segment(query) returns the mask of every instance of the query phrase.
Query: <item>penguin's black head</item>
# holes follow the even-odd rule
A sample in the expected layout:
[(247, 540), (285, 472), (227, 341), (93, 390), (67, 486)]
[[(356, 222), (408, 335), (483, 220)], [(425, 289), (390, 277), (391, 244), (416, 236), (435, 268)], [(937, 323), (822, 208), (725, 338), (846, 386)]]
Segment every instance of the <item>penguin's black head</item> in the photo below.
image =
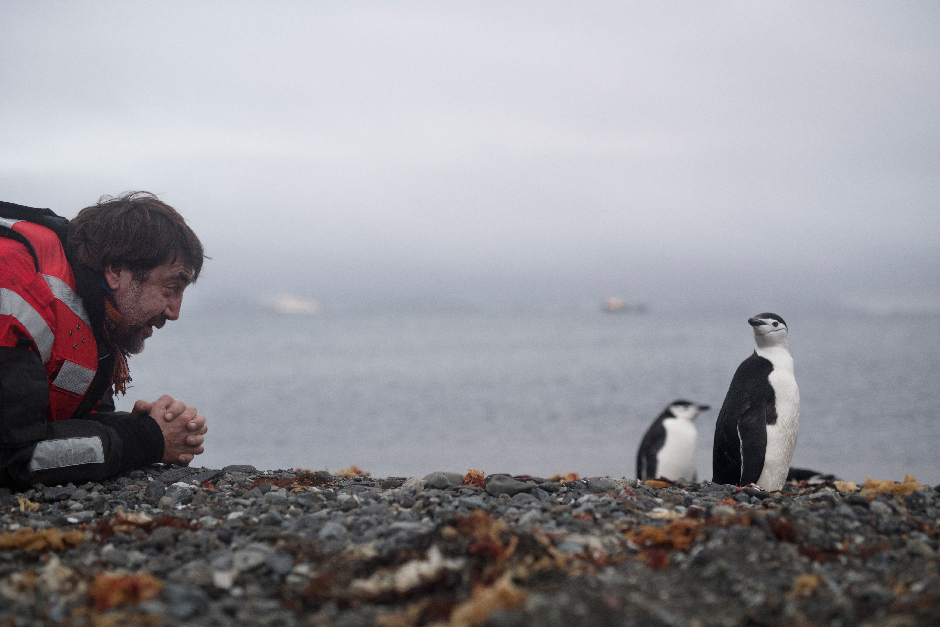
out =
[(766, 312), (757, 315), (752, 318), (748, 319), (748, 323), (753, 327), (758, 327), (769, 323), (773, 328), (778, 328), (781, 326), (785, 327), (787, 326), (784, 320), (779, 315), (772, 313)]
[(772, 346), (786, 343), (788, 328), (783, 319), (777, 314), (766, 312), (757, 315), (747, 321), (753, 328), (754, 335), (759, 347), (764, 346)]

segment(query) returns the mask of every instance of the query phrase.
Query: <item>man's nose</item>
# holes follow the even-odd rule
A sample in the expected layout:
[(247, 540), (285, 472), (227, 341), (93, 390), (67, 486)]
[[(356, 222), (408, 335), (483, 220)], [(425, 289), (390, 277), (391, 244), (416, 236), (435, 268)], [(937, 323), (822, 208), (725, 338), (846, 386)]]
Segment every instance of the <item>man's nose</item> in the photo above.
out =
[(181, 296), (178, 298), (171, 298), (168, 302), (163, 314), (167, 319), (176, 321), (179, 318), (182, 300)]

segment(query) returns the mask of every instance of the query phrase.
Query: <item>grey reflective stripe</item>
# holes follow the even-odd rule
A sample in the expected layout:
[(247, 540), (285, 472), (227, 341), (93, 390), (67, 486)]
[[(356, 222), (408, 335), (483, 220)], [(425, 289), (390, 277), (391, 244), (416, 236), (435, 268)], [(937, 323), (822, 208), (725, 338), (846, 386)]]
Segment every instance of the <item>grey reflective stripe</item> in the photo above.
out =
[(40, 441), (36, 446), (28, 468), (32, 472), (85, 464), (104, 463), (103, 445), (100, 437), (86, 437), (48, 440)]
[(3, 226), (8, 228), (12, 228), (13, 224), (22, 221), (20, 220), (8, 219), (4, 218), (0, 218), (0, 226)]
[(88, 387), (95, 375), (95, 371), (70, 361), (66, 360), (63, 364), (52, 385), (61, 389), (81, 395), (84, 395)]
[(89, 318), (84, 308), (81, 298), (62, 280), (57, 277), (43, 274), (43, 276), (54, 297), (63, 302), (73, 313), (90, 326)]
[(54, 340), (53, 332), (41, 315), (17, 293), (5, 288), (0, 288), (0, 315), (11, 315), (27, 330), (39, 349), (42, 362), (47, 363), (50, 357)]

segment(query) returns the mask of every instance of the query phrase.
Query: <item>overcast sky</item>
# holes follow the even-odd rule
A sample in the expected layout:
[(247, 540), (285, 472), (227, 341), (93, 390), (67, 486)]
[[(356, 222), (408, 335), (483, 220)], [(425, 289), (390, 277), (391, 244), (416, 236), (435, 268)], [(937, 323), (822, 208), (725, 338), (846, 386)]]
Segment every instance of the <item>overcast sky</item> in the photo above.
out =
[(206, 299), (250, 283), (259, 295), (279, 289), (349, 306), (367, 290), (453, 302), (527, 289), (555, 298), (600, 298), (613, 294), (665, 302), (720, 297), (774, 304), (801, 294), (873, 308), (940, 308), (940, 5), (934, 2), (428, 2), (41, 2), (0, 0), (0, 198), (72, 215), (104, 195), (142, 188), (157, 193), (187, 218), (213, 257), (197, 287)]

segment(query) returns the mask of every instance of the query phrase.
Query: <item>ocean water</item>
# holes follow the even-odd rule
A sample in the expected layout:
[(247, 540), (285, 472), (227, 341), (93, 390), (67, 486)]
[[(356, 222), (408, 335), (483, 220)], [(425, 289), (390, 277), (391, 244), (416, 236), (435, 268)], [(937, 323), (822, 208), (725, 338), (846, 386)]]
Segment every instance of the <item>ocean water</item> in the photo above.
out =
[[(171, 395), (197, 407), (210, 424), (205, 453), (194, 464), (211, 467), (247, 462), (265, 470), (298, 467), (336, 471), (354, 464), (375, 476), (421, 476), (435, 470), (501, 472), (546, 476), (574, 471), (583, 476), (634, 477), (636, 449), (647, 426), (672, 399), (683, 398), (712, 405), (712, 410), (699, 416), (698, 478), (711, 478), (711, 448), (716, 416), (737, 365), (754, 350), (747, 315), (612, 314), (586, 311), (572, 314), (351, 316), (335, 314), (301, 315), (228, 312), (196, 312), (157, 331), (144, 352), (131, 359), (132, 386), (117, 407), (129, 410), (134, 399)], [(793, 465), (833, 473), (846, 480), (862, 481), (867, 477), (901, 480), (907, 472), (931, 486), (940, 482), (940, 316), (878, 316), (859, 313), (786, 315), (802, 405), (801, 425)]]

